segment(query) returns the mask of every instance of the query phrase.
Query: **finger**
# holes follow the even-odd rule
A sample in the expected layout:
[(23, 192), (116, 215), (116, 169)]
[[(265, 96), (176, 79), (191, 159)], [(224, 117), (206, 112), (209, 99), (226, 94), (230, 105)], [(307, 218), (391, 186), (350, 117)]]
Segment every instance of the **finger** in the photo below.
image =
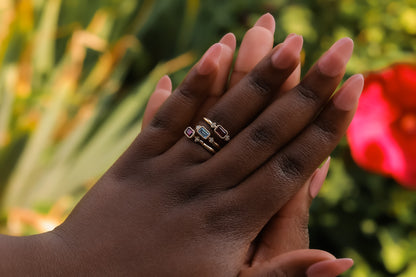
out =
[(182, 83), (171, 95), (160, 108), (146, 129), (142, 133), (137, 142), (142, 144), (140, 148), (147, 150), (150, 155), (156, 155), (169, 149), (177, 140), (183, 136), (183, 131), (198, 111), (198, 109), (211, 92), (212, 84), (217, 74), (220, 57), (223, 48), (222, 44), (218, 43), (211, 46), (196, 66), (193, 67)]
[[(229, 130), (231, 134), (236, 133), (247, 124), (267, 105), (286, 79), (293, 71), (299, 63), (299, 54), (303, 41), (301, 36), (293, 36), (280, 45), (277, 46), (275, 51), (267, 57), (245, 78), (235, 86), (229, 90), (213, 108), (207, 113), (209, 118), (222, 118), (221, 122), (229, 122), (229, 124), (222, 126), (232, 126)], [(190, 149), (191, 140), (185, 138), (178, 143), (176, 148), (172, 154), (176, 156), (181, 156), (185, 149)], [(194, 151), (189, 153), (186, 157), (194, 160), (200, 163), (207, 160), (210, 156), (205, 153)]]
[(154, 116), (162, 105), (171, 94), (172, 88), (172, 83), (170, 78), (166, 75), (160, 79), (158, 83), (147, 104), (146, 108), (144, 112), (142, 123), (142, 129), (144, 129), (150, 122), (153, 118)]
[[(338, 41), (320, 58), (317, 64), (313, 66), (301, 83), (292, 90), (279, 96), (277, 100), (268, 106), (252, 123), (233, 139), (213, 157), (206, 162), (206, 166), (216, 167), (219, 171), (220, 180), (224, 186), (232, 186), (247, 178), (247, 173), (255, 170), (300, 133), (313, 120), (326, 104), (337, 87), (343, 76), (347, 62), (351, 56), (353, 48), (353, 43), (351, 39), (346, 38)], [(211, 116), (221, 118), (221, 122), (231, 122), (221, 126), (232, 126), (230, 114), (218, 116), (219, 112)], [(233, 107), (222, 108), (221, 113), (227, 110), (235, 117), (234, 122), (240, 118), (232, 114)], [(244, 114), (245, 110), (238, 113), (238, 116)], [(226, 172), (234, 172), (231, 176)], [(344, 119), (340, 114), (340, 120)], [(311, 172), (306, 176), (310, 176)]]
[(284, 83), (281, 87), (280, 91), (284, 92), (288, 91), (296, 87), (300, 83), (301, 71), (301, 63), (299, 63), (295, 70), (293, 72)]
[(242, 41), (239, 51), (230, 80), (230, 87), (233, 87), (237, 83), (249, 72), (271, 51), (273, 47), (275, 27), (275, 20), (271, 14), (267, 13), (259, 18), (255, 24), (245, 35)]
[(236, 46), (236, 38), (232, 33), (228, 33), (220, 40), (220, 44), (223, 46), (219, 60), (218, 64), (218, 72), (214, 80), (211, 85), (211, 90), (208, 97), (204, 101), (203, 105), (198, 109), (198, 112), (194, 119), (201, 119), (211, 107), (215, 104), (225, 91), (227, 84), (229, 76), (230, 69), (232, 64), (235, 50)]
[(320, 262), (327, 262), (336, 260), (334, 256), (327, 252), (320, 250), (304, 249), (306, 250), (298, 250), (287, 253), (276, 257), (266, 262), (244, 269), (240, 273), (239, 277), (258, 277), (265, 276), (288, 277), (301, 277), (306, 276), (306, 273), (309, 267), (314, 264)]
[(217, 75), (214, 82), (211, 94), (213, 96), (220, 96), (224, 93), (228, 80), (230, 71), (232, 64), (235, 51), (236, 47), (236, 39), (233, 33), (228, 33), (219, 41), (223, 46), (219, 62), (218, 74)]
[(348, 258), (343, 258), (345, 259), (327, 260), (322, 261), (311, 265), (307, 270), (306, 272), (308, 277), (335, 277), (341, 274), (342, 274), (353, 266), (354, 262), (353, 260)]
[(309, 236), (308, 232), (309, 214), (309, 209), (313, 199), (315, 198), (323, 184), (327, 175), (330, 163), (329, 157), (322, 166), (316, 170), (308, 180), (289, 202), (282, 207), (277, 214), (275, 214), (262, 231), (257, 240), (259, 242), (256, 247), (252, 261), (252, 265), (264, 262), (276, 256), (298, 249), (305, 249), (309, 248)]
[[(354, 114), (363, 86), (364, 80), (362, 75), (358, 74), (353, 76), (344, 84), (340, 90), (331, 100), (327, 106), (313, 122), (293, 140), (282, 149), (275, 154), (271, 159), (252, 175), (242, 184), (229, 192), (234, 194), (238, 199), (237, 203), (244, 203), (246, 208), (243, 213), (247, 216), (246, 221), (255, 217), (259, 220), (264, 215), (264, 223), (269, 221), (272, 216), (298, 191), (299, 185), (305, 183), (306, 180), (325, 158), (328, 157), (344, 134)], [(228, 201), (236, 201), (235, 197), (234, 199)], [(262, 198), (262, 202), (257, 200)]]

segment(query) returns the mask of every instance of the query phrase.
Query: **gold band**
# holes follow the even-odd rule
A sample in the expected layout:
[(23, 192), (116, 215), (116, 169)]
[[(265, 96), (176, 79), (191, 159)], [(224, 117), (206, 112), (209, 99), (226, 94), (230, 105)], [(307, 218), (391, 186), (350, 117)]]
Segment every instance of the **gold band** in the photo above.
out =
[(210, 125), (210, 126), (218, 136), (219, 137), (224, 140), (228, 142), (230, 139), (229, 133), (228, 132), (223, 126), (216, 123), (205, 117), (204, 116), (204, 121)]
[[(185, 136), (189, 138), (194, 140), (194, 142), (198, 143), (208, 151), (213, 154), (217, 153), (216, 152), (215, 149), (214, 149), (203, 141), (198, 135), (196, 135), (197, 133), (193, 128), (189, 127), (187, 127), (184, 132)], [(196, 127), (200, 127), (202, 126), (198, 126)], [(199, 131), (198, 134), (200, 134)], [(215, 142), (214, 146), (216, 144)], [(217, 145), (219, 146), (218, 143)]]

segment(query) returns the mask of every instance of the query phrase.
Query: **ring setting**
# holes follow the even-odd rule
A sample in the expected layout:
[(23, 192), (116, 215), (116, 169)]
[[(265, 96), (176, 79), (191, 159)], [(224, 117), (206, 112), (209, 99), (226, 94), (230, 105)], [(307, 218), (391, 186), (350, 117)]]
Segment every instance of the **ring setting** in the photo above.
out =
[[(212, 134), (208, 128), (202, 125), (196, 125), (195, 129), (189, 126), (184, 130), (184, 133), (187, 138), (192, 139), (196, 143), (198, 143), (204, 148), (211, 153), (215, 154), (221, 147), (215, 140)], [(228, 132), (223, 126), (216, 123), (212, 121), (205, 117), (204, 116), (204, 121), (208, 124), (216, 135), (221, 139), (227, 142), (231, 139)]]
[(221, 125), (218, 124), (205, 117), (204, 116), (204, 121), (210, 125), (210, 126), (218, 136), (219, 137), (224, 140), (227, 141), (231, 140), (227, 130)]

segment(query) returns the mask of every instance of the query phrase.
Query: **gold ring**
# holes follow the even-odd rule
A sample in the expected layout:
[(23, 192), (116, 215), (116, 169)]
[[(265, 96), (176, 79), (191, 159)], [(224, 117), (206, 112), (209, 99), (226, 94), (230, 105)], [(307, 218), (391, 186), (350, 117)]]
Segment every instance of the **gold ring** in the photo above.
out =
[(196, 131), (199, 135), (201, 137), (205, 140), (207, 140), (213, 145), (217, 148), (219, 149), (220, 147), (220, 145), (216, 142), (215, 141), (208, 129), (201, 125), (197, 125), (196, 127)]
[(204, 121), (210, 125), (210, 126), (218, 136), (222, 139), (226, 141), (229, 141), (230, 139), (229, 133), (228, 132), (223, 126), (216, 123), (205, 117), (204, 116)]
[(185, 136), (189, 138), (194, 140), (194, 142), (199, 143), (202, 147), (211, 153), (215, 154), (216, 152), (213, 148), (204, 142), (200, 137), (196, 135), (196, 131), (192, 128), (191, 127), (187, 127), (184, 132)]

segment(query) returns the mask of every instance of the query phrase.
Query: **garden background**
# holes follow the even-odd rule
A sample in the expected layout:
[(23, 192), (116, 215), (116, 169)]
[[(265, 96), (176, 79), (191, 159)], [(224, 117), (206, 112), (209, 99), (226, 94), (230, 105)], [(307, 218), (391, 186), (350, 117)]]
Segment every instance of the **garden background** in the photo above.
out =
[[(261, 14), (270, 11), (277, 19), (276, 41), (282, 41), (287, 34), (294, 32), (304, 36), (303, 73), (337, 39), (348, 36), (355, 40), (355, 50), (347, 69), (346, 77), (356, 73), (380, 70), (395, 63), (416, 61), (416, 0), (318, 0), (314, 1), (266, 0), (213, 0), (209, 1), (187, 0), (105, 0), (95, 1), (73, 0), (0, 0), (0, 154), (1, 232), (14, 235), (27, 235), (47, 230), (60, 223), (86, 191), (115, 160), (138, 133), (145, 104), (157, 81), (165, 74), (170, 74), (175, 86), (180, 82), (187, 70), (208, 47), (230, 31), (236, 34), (238, 42)], [(416, 276), (416, 191), (410, 186), (405, 187), (386, 175), (366, 171), (357, 165), (351, 157), (349, 144), (345, 138), (334, 153), (328, 178), (320, 194), (313, 204), (311, 211), (311, 247), (324, 249), (333, 253), (338, 257), (352, 257), (356, 265), (344, 276), (398, 276), (405, 277)]]

